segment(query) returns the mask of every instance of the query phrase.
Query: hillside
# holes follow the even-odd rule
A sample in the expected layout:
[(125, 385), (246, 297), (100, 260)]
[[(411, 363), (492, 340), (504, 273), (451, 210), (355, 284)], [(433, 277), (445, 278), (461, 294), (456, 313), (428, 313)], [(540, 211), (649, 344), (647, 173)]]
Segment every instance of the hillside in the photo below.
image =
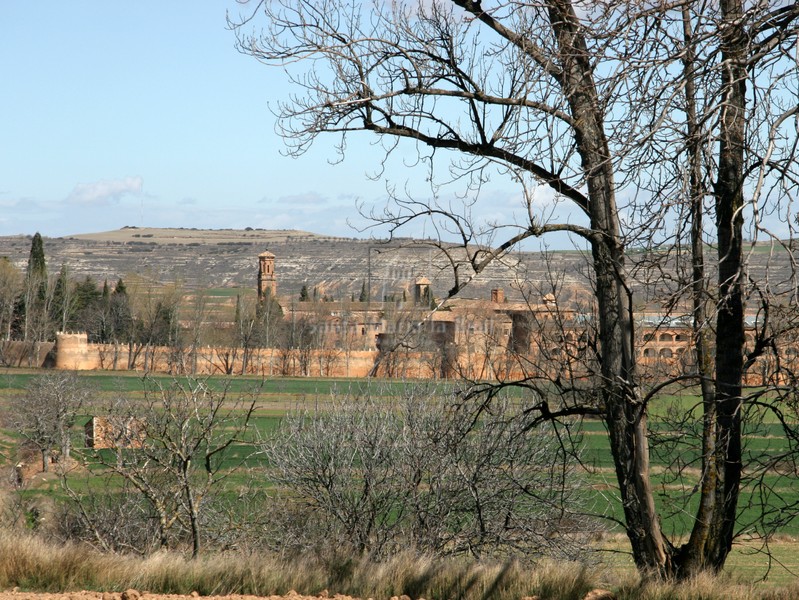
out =
[[(275, 254), (279, 296), (296, 296), (304, 284), (334, 298), (358, 297), (364, 281), (371, 277), (373, 298), (409, 291), (415, 278), (424, 275), (431, 280), (434, 293), (440, 296), (452, 286), (453, 279), (444, 256), (430, 247), (417, 245), (411, 240), (400, 240), (387, 244), (372, 240), (326, 237), (302, 231), (161, 229), (130, 227), (114, 231), (83, 234), (59, 238), (45, 238), (44, 245), (48, 269), (53, 274), (65, 263), (74, 277), (90, 276), (101, 282), (106, 279), (112, 282), (135, 274), (162, 282), (178, 281), (188, 288), (256, 287), (257, 255), (266, 250)], [(489, 297), (491, 287), (502, 287), (510, 298), (516, 296), (516, 282), (523, 272), (530, 278), (544, 282), (547, 266), (542, 254), (514, 254), (488, 269), (461, 294), (466, 297)], [(557, 270), (561, 273), (567, 286), (583, 286), (582, 270), (583, 257), (575, 252), (555, 253)], [(30, 236), (0, 236), (0, 256), (6, 256), (19, 268), (25, 268), (30, 248)]]
[[(398, 240), (388, 244), (373, 240), (327, 237), (299, 230), (222, 230), (166, 229), (128, 227), (115, 231), (82, 234), (59, 238), (45, 238), (44, 243), (48, 269), (54, 274), (64, 263), (75, 277), (91, 276), (100, 282), (139, 276), (163, 283), (179, 282), (187, 288), (256, 288), (257, 256), (266, 249), (275, 254), (279, 297), (297, 297), (303, 284), (336, 300), (359, 295), (364, 282), (371, 279), (373, 299), (410, 292), (415, 278), (425, 276), (431, 280), (434, 295), (441, 297), (453, 284), (452, 271), (443, 253), (413, 240)], [(461, 297), (488, 298), (493, 287), (502, 287), (509, 299), (519, 299), (519, 281), (533, 282), (544, 294), (552, 290), (551, 273), (556, 277), (561, 299), (570, 299), (590, 288), (586, 274), (586, 261), (591, 258), (577, 251), (558, 251), (546, 255), (539, 253), (514, 253), (493, 264), (461, 293)], [(766, 267), (770, 270), (769, 283), (772, 291), (796, 289), (791, 283), (791, 261), (785, 249), (761, 244), (749, 249), (750, 276), (762, 280)], [(25, 268), (30, 248), (30, 236), (0, 236), (0, 256), (6, 256), (18, 267)], [(642, 300), (664, 291), (647, 284), (645, 269), (636, 271), (636, 295)], [(707, 252), (708, 268), (713, 268), (713, 252)], [(659, 279), (659, 268), (651, 274)], [(464, 266), (461, 270), (466, 277), (468, 269)]]

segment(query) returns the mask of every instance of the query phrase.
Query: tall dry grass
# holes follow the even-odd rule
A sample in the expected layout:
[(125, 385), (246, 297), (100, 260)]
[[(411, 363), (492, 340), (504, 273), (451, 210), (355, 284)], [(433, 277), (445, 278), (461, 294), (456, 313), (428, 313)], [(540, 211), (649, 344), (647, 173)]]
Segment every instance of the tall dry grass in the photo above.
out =
[(324, 561), (316, 559), (283, 560), (278, 557), (236, 554), (211, 555), (192, 560), (178, 553), (158, 553), (146, 558), (100, 554), (87, 547), (73, 544), (56, 545), (26, 532), (0, 532), (0, 589), (15, 587), (38, 591), (61, 592), (82, 589), (117, 591), (132, 588), (158, 593), (188, 593), (196, 591), (205, 596), (236, 593), (259, 595), (284, 594), (292, 589), (305, 594), (315, 594), (323, 590), (377, 600), (403, 594), (416, 598), (423, 597), (429, 600), (516, 600), (528, 596), (538, 596), (543, 600), (582, 600), (591, 589), (603, 587), (612, 589), (617, 600), (786, 600), (799, 598), (799, 584), (786, 588), (767, 588), (736, 583), (728, 578), (704, 577), (682, 584), (646, 584), (631, 576), (625, 580), (609, 581), (596, 571), (577, 564), (543, 563), (532, 569), (523, 568), (514, 563), (490, 564), (464, 560), (439, 560), (404, 554), (379, 563), (345, 557), (331, 557)]

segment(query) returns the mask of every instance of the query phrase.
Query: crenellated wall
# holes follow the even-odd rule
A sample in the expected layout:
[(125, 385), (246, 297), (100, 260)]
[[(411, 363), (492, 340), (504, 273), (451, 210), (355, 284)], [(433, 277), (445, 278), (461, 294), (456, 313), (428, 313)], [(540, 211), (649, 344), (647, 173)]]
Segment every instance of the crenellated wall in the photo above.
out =
[[(125, 370), (182, 374), (314, 377), (366, 377), (372, 375), (380, 377), (418, 379), (464, 376), (470, 379), (508, 379), (528, 377), (585, 377), (588, 373), (577, 350), (579, 343), (568, 336), (559, 347), (532, 344), (522, 353), (510, 352), (500, 345), (479, 349), (449, 344), (430, 352), (411, 351), (404, 349), (382, 354), (377, 350), (348, 351), (334, 348), (309, 350), (266, 348), (251, 349), (246, 354), (241, 348), (219, 347), (201, 347), (196, 349), (127, 345), (89, 344), (84, 333), (58, 333), (56, 341), (54, 367), (67, 370)], [(683, 328), (662, 329), (643, 336), (638, 362), (644, 378), (672, 377), (693, 371), (688, 332)], [(760, 384), (768, 372), (757, 365), (747, 372), (747, 383)], [(784, 365), (799, 368), (799, 352), (792, 352), (792, 347), (785, 351)], [(46, 366), (43, 358), (50, 348), (43, 344), (39, 349), (41, 358), (26, 365), (27, 359), (15, 366)], [(18, 349), (17, 354), (30, 359), (32, 355), (23, 353)]]

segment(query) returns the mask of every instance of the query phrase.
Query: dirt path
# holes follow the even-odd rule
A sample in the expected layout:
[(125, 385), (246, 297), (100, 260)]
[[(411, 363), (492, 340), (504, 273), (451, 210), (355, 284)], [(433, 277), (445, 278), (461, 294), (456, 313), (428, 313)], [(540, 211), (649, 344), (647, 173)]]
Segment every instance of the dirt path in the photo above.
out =
[[(283, 596), (272, 595), (263, 597), (247, 595), (208, 596), (199, 596), (196, 592), (188, 595), (151, 594), (130, 589), (122, 593), (96, 592), (85, 591), (64, 593), (42, 593), (20, 592), (15, 590), (9, 591), (0, 591), (0, 600), (196, 600), (200, 598), (204, 600), (362, 600), (350, 596), (338, 594), (330, 595), (325, 591), (316, 596), (305, 596), (292, 591)], [(588, 593), (583, 600), (614, 600), (613, 594), (607, 590), (595, 589)], [(393, 596), (390, 600), (412, 600), (407, 595)], [(538, 596), (528, 596), (520, 600), (541, 600)], [(416, 600), (424, 600), (422, 597)]]
[[(0, 600), (195, 600), (200, 597), (195, 593), (191, 595), (173, 595), (142, 593), (135, 590), (129, 590), (122, 593), (94, 592), (86, 591), (63, 593), (36, 593), (11, 590), (13, 591), (0, 591)], [(293, 591), (284, 596), (276, 596), (260, 597), (245, 595), (213, 596), (201, 597), (205, 600), (360, 600), (346, 595), (328, 595), (324, 593), (318, 596), (303, 596)], [(403, 595), (402, 599), (411, 600)]]

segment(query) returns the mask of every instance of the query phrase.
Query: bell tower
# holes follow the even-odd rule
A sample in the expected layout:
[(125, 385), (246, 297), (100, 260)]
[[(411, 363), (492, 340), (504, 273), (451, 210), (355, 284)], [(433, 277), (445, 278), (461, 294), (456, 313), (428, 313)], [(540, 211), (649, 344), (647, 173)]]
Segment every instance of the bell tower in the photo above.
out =
[(275, 259), (275, 255), (267, 251), (258, 255), (259, 262), (258, 281), (258, 296), (259, 300), (263, 300), (267, 295), (276, 296), (277, 285), (274, 267)]
[(431, 302), (430, 293), (430, 280), (424, 276), (420, 276), (415, 280), (414, 291), (414, 302), (417, 304), (428, 304)]

